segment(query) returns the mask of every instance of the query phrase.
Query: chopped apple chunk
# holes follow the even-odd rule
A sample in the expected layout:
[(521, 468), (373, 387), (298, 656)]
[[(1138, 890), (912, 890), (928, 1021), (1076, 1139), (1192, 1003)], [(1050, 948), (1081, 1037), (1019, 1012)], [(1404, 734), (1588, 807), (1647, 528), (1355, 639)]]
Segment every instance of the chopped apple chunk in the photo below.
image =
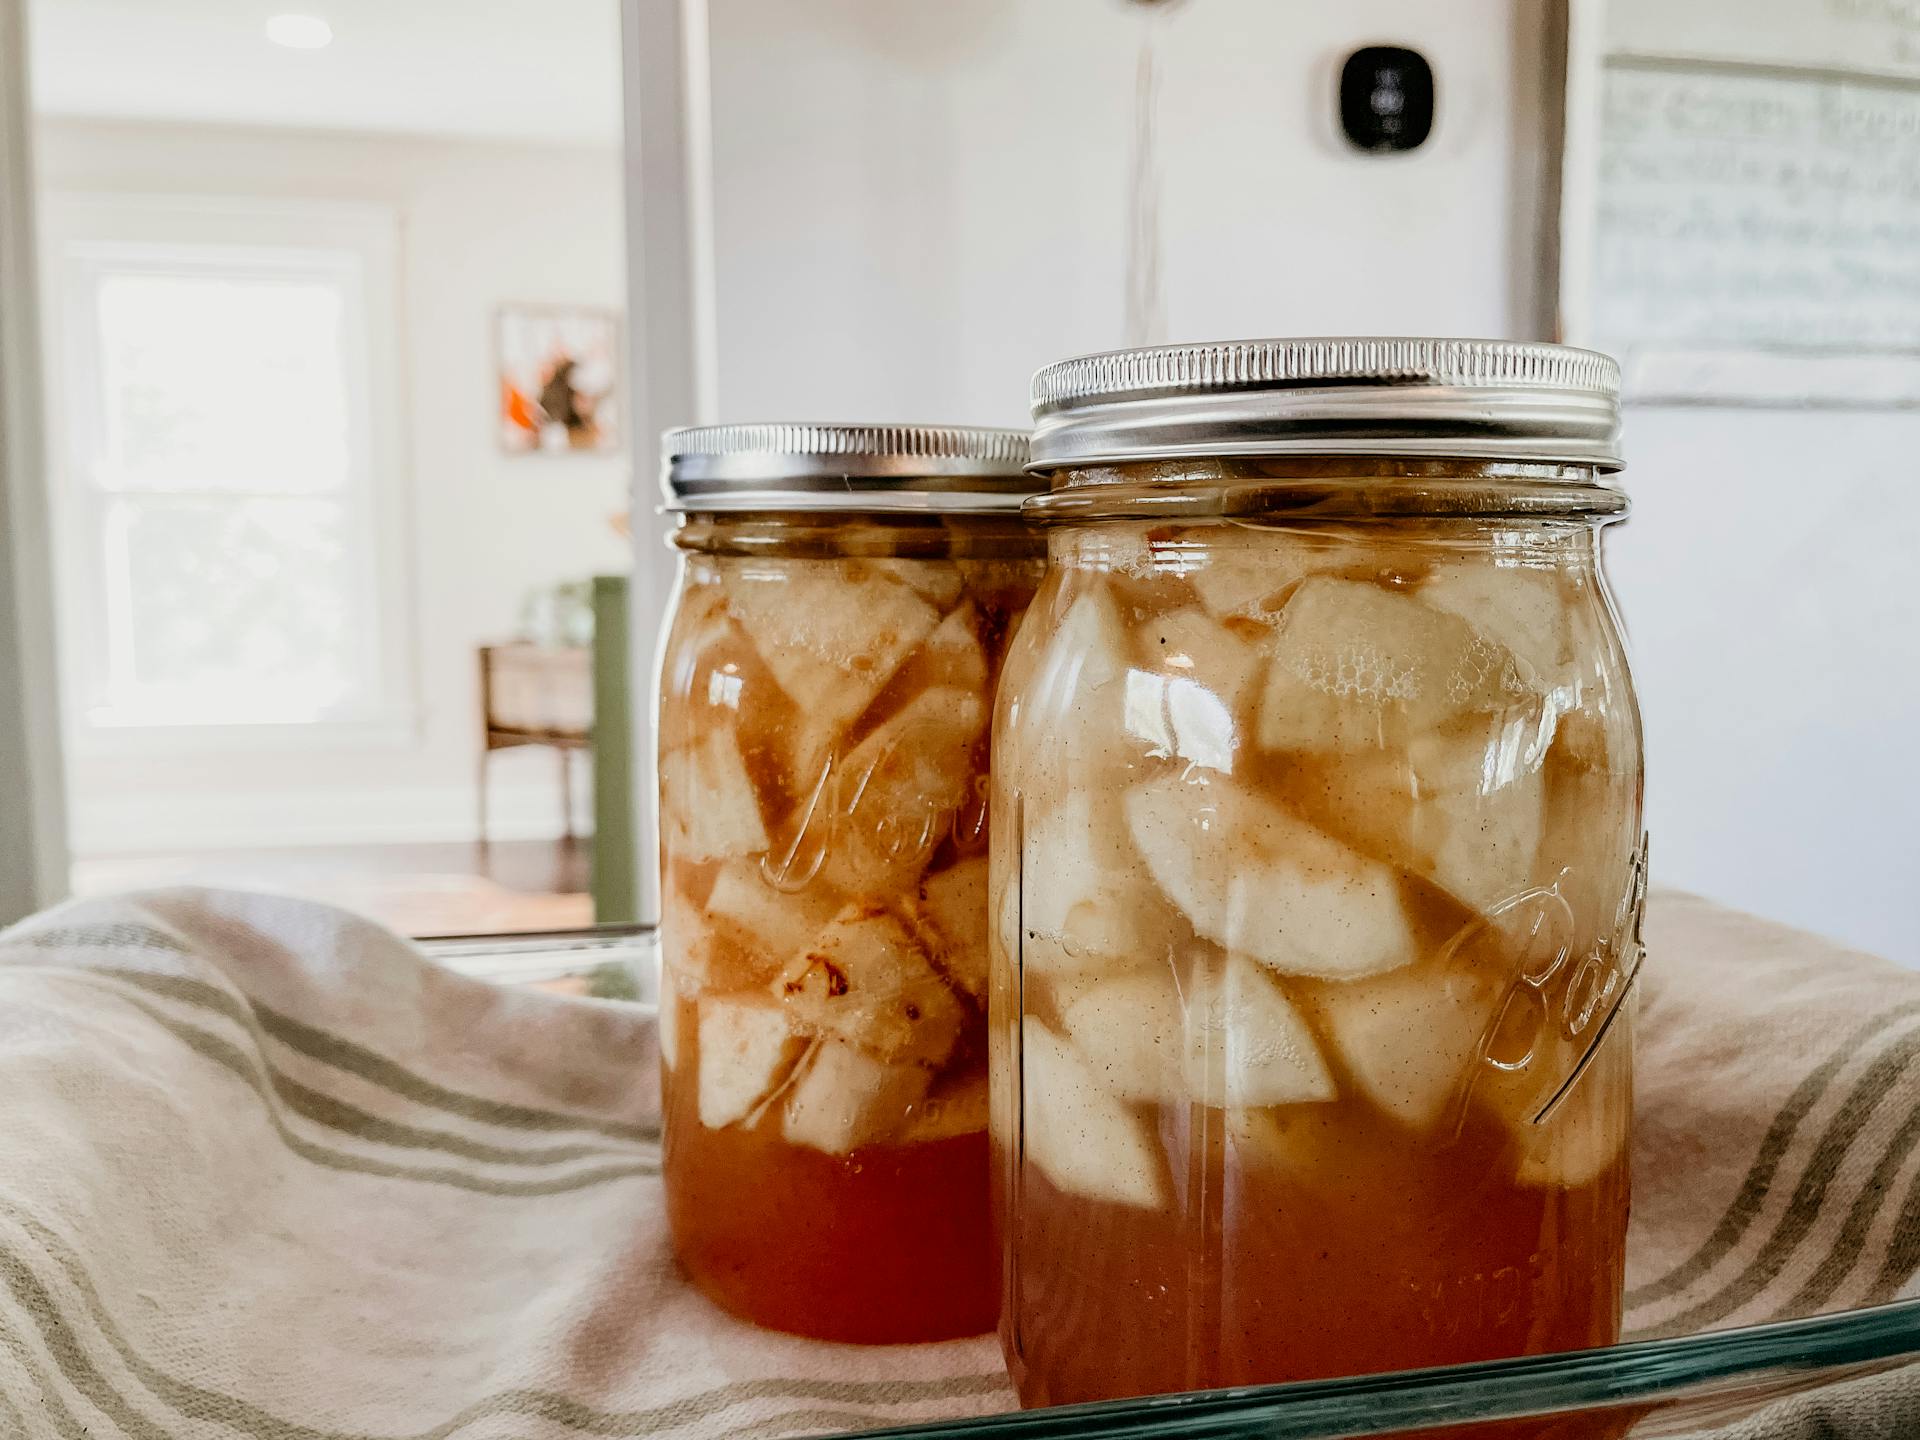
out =
[(793, 1033), (780, 1007), (760, 999), (711, 996), (701, 999), (698, 1006), (698, 1106), (701, 1123), (710, 1128), (720, 1128), (743, 1121), (786, 1080), (805, 1048), (805, 1041)]
[(1024, 1147), (1026, 1156), (1058, 1190), (1088, 1198), (1149, 1209), (1163, 1206), (1170, 1198), (1164, 1163), (1149, 1127), (1123, 1100), (1110, 1091), (1072, 1046), (1042, 1026), (1028, 1021), (1023, 1027), (1022, 1074), (1025, 1103)]
[(828, 926), (812, 948), (800, 954), (774, 982), (774, 990), (798, 1029), (861, 1046), (885, 1061), (939, 1064), (952, 1052), (966, 1015), (961, 1005), (929, 961), (902, 919), (884, 906), (860, 902), (848, 906)]
[(1333, 1100), (1336, 1094), (1334, 1081), (1309, 1027), (1267, 968), (1234, 953), (1219, 966), (1198, 967), (1191, 982), (1187, 1007), (1184, 1069), (1187, 1094), (1209, 1106), (1264, 1107)]
[(1063, 1029), (1089, 1072), (1111, 1093), (1133, 1103), (1184, 1102), (1183, 1059), (1186, 1043), (1184, 1016), (1171, 971), (1165, 967), (1154, 967), (1139, 973), (1088, 983), (1061, 1004)]
[(931, 955), (948, 979), (977, 1002), (985, 1003), (987, 973), (988, 860), (976, 856), (922, 879), (913, 909), (916, 921)]
[(678, 1064), (678, 1035), (681, 1003), (671, 969), (662, 965), (659, 976), (656, 1021), (657, 1042), (664, 1067), (671, 1072)]
[(844, 902), (820, 883), (795, 891), (778, 890), (763, 877), (761, 860), (754, 858), (726, 863), (720, 868), (705, 907), (706, 915), (716, 928), (724, 928), (735, 947), (752, 957), (755, 974), (736, 978), (739, 984), (761, 984), (814, 942)]
[(1205, 608), (1215, 616), (1242, 616), (1266, 620), (1281, 607), (1286, 589), (1305, 576), (1315, 555), (1327, 554), (1327, 547), (1291, 537), (1282, 540), (1278, 532), (1260, 531), (1251, 542), (1236, 534), (1202, 547), (1202, 560), (1188, 577)]
[(940, 688), (922, 691), (907, 706), (862, 741), (846, 759), (838, 780), (832, 836), (822, 873), (829, 882), (846, 891), (887, 895), (910, 881), (952, 827), (954, 815), (969, 797), (975, 774), (975, 751), (988, 721), (984, 704), (977, 692)]
[(1542, 689), (1551, 689), (1564, 675), (1572, 656), (1570, 617), (1560, 583), (1552, 572), (1536, 568), (1482, 564), (1456, 564), (1437, 567), (1418, 592), (1421, 602), (1466, 621), (1479, 633), (1517, 658), (1525, 678)]
[(965, 583), (960, 568), (953, 561), (904, 558), (869, 558), (860, 563), (907, 586), (924, 599), (943, 611), (950, 609), (960, 597)]
[(978, 636), (978, 616), (971, 602), (961, 604), (945, 617), (928, 638), (917, 657), (911, 661), (914, 677), (926, 685), (974, 692), (984, 697), (989, 679), (988, 662)]
[(1117, 797), (1076, 790), (1054, 810), (1030, 816), (1019, 867), (1023, 882), (1020, 942), (1026, 965), (1044, 971), (1111, 969), (1115, 963), (1141, 964), (1165, 958), (1179, 933), (1175, 917), (1138, 881), (1139, 856), (1127, 834), (1127, 822)]
[(1236, 707), (1258, 668), (1260, 658), (1252, 637), (1234, 626), (1258, 633), (1262, 627), (1247, 621), (1223, 623), (1197, 608), (1186, 608), (1146, 621), (1139, 627), (1138, 638), (1143, 660), (1161, 672), (1190, 680), (1219, 698), (1228, 709)]
[(1523, 749), (1529, 737), (1510, 733), (1461, 738), (1425, 737), (1409, 747), (1410, 762), (1421, 783), (1421, 797), (1413, 812), (1413, 850), (1425, 860), (1420, 871), (1466, 904), (1485, 913), (1531, 885), (1542, 833), (1544, 788), (1537, 759)]
[(906, 1122), (910, 1110), (924, 1097), (931, 1080), (931, 1071), (917, 1064), (888, 1064), (841, 1040), (819, 1040), (803, 1063), (786, 1097), (781, 1130), (786, 1141), (833, 1154), (846, 1154), (892, 1137)]
[(1248, 956), (1281, 973), (1325, 977), (1353, 977), (1385, 972), (1407, 964), (1415, 955), (1414, 939), (1402, 908), (1396, 875), (1384, 865), (1360, 856), (1290, 812), (1224, 778), (1171, 776), (1134, 787), (1125, 800), (1130, 835), (1154, 880), (1201, 937)]
[(1330, 1040), (1358, 1089), (1387, 1114), (1410, 1127), (1428, 1127), (1439, 1121), (1472, 1080), (1499, 1000), (1499, 990), (1487, 975), (1468, 965), (1453, 965), (1317, 986), (1313, 998)]
[(1434, 728), (1467, 713), (1496, 710), (1530, 692), (1511, 656), (1458, 617), (1436, 611), (1409, 596), (1367, 582), (1316, 576), (1302, 583), (1283, 611), (1261, 700), (1258, 742), (1269, 750), (1339, 750), (1374, 747)]
[(754, 787), (732, 730), (716, 726), (709, 728), (686, 749), (670, 752), (661, 758), (663, 806), (672, 854), (682, 860), (707, 861), (763, 852), (770, 843)]
[(911, 587), (858, 561), (755, 560), (730, 577), (728, 607), (796, 709), (788, 741), (788, 759), (795, 789), (805, 791), (846, 730), (871, 704), (898, 668), (939, 623), (941, 613)]
[(1124, 720), (1124, 683), (1130, 667), (1128, 635), (1111, 591), (1103, 582), (1086, 583), (1063, 615), (1022, 690), (1021, 704), (1042, 729), (1029, 732), (1023, 760), (1037, 772), (1064, 779), (1069, 783), (1089, 781), (1097, 770), (1117, 762), (1128, 752)]
[(1538, 708), (1529, 713), (1513, 711), (1499, 727), (1477, 725), (1419, 737), (1403, 748), (1301, 757), (1293, 772), (1305, 817), (1361, 852), (1431, 881), (1469, 907), (1485, 913), (1533, 884), (1543, 827), (1543, 784), (1538, 760)]

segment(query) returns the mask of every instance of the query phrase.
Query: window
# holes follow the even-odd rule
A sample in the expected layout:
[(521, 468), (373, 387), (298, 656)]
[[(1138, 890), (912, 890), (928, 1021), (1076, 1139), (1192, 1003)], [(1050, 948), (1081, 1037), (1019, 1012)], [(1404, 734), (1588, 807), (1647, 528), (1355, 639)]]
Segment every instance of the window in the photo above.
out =
[(332, 725), (392, 721), (403, 707), (392, 552), (394, 475), (388, 465), (392, 303), (392, 221), (369, 211), (196, 202), (85, 199), (56, 204), (48, 235), (49, 335), (59, 352), (56, 505), (63, 533), (66, 668), (74, 719), (83, 731)]

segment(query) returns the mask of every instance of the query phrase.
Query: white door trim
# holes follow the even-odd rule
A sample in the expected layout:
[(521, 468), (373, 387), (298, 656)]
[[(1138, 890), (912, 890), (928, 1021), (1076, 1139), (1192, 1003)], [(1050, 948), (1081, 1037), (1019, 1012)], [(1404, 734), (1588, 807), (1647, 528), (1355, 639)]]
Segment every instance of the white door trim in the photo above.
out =
[(0, 793), (0, 922), (10, 921), (64, 897), (69, 886), (65, 787), (53, 612), (52, 541), (45, 473), (29, 83), (27, 71), (25, 0), (0, 0), (0, 775), (6, 782)]
[(656, 738), (655, 732), (657, 648), (675, 577), (666, 521), (658, 512), (656, 441), (661, 429), (709, 420), (715, 412), (715, 378), (707, 0), (622, 0), (622, 45), (633, 473), (629, 504), (636, 559), (631, 587), (631, 662), (639, 917), (645, 924), (658, 921)]

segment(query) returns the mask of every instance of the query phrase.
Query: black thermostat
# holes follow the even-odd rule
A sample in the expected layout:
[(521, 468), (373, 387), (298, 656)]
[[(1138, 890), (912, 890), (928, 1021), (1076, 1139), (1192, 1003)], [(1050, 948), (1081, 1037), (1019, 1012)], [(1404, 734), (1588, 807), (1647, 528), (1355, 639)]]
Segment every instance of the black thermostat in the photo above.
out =
[(1345, 137), (1356, 147), (1367, 152), (1393, 152), (1414, 150), (1429, 137), (1434, 119), (1435, 88), (1432, 70), (1427, 60), (1415, 50), (1390, 46), (1367, 46), (1352, 53), (1342, 67), (1339, 90), (1340, 121)]

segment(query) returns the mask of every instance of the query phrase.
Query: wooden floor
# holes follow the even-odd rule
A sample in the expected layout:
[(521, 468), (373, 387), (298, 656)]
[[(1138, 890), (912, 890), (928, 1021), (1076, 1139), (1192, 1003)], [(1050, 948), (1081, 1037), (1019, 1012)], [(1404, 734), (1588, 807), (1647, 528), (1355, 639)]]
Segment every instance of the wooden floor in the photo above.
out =
[(588, 884), (591, 840), (469, 844), (385, 845), (106, 857), (77, 861), (71, 880), (76, 896), (178, 885), (202, 885), (290, 894), (320, 900), (364, 914), (410, 936), (520, 932), (580, 928), (594, 923)]

